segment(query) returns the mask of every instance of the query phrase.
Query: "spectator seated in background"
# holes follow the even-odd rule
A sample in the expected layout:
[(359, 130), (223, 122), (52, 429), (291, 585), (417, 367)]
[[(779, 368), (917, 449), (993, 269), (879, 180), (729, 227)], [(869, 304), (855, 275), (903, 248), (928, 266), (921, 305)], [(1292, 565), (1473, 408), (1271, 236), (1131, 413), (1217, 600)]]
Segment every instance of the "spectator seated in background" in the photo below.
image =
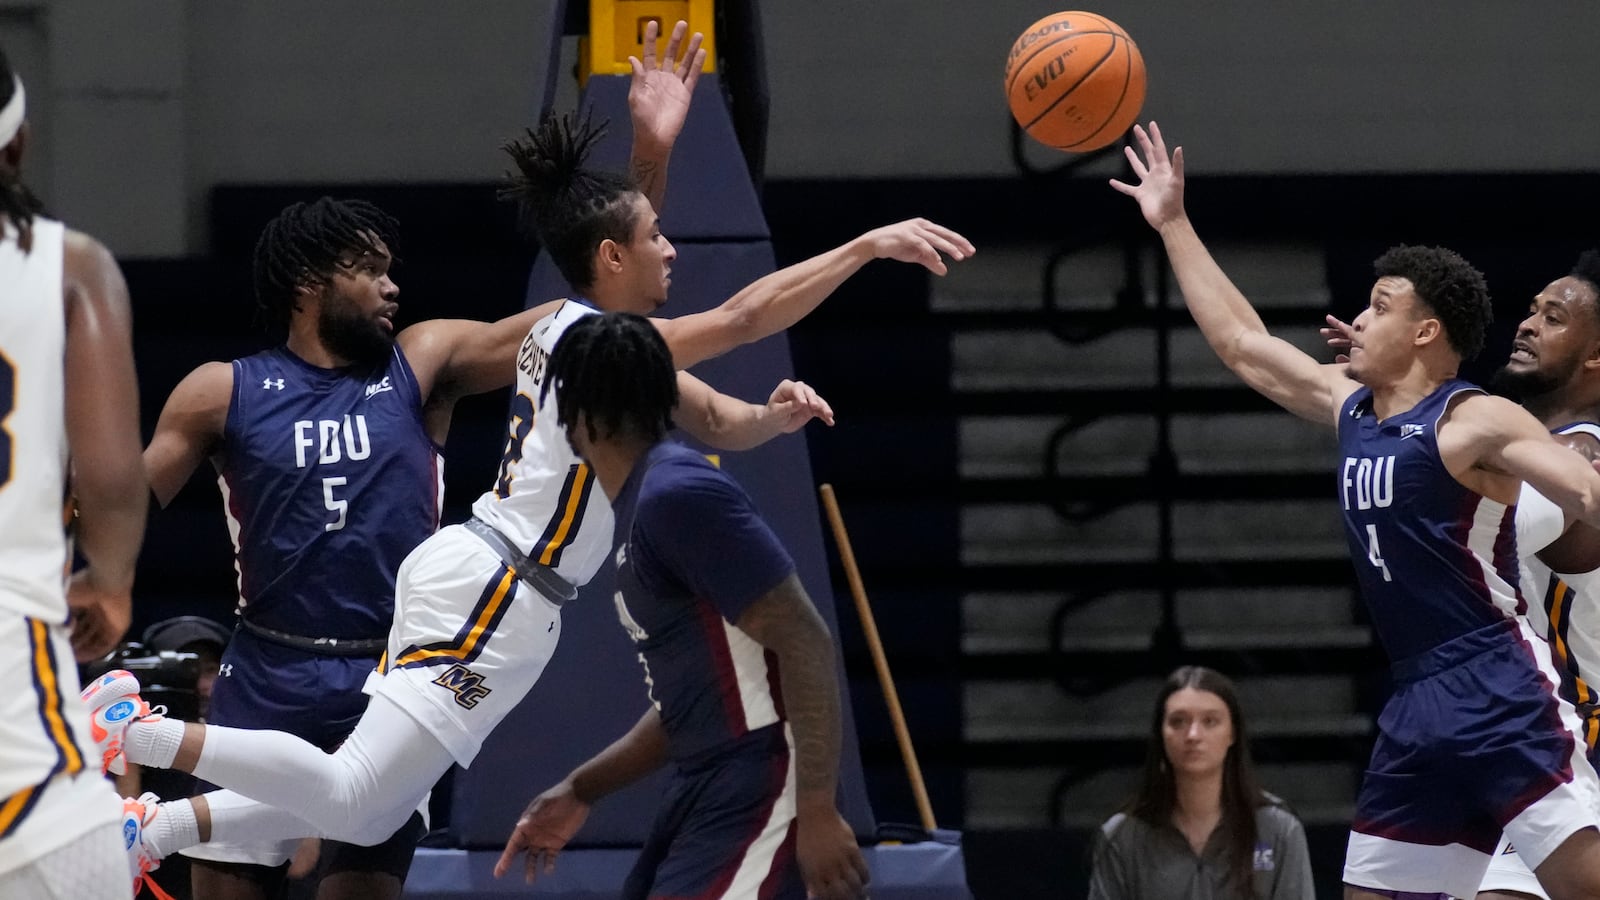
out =
[(1223, 675), (1205, 667), (1186, 666), (1170, 674), (1156, 700), (1141, 783), (1132, 801), (1104, 824), (1096, 841), (1089, 896), (1093, 900), (1177, 900), (1181, 898), (1248, 898), (1266, 900), (1311, 900), (1314, 895), (1306, 839), (1302, 825), (1280, 799), (1259, 788), (1249, 753), (1247, 734), (1233, 683)]

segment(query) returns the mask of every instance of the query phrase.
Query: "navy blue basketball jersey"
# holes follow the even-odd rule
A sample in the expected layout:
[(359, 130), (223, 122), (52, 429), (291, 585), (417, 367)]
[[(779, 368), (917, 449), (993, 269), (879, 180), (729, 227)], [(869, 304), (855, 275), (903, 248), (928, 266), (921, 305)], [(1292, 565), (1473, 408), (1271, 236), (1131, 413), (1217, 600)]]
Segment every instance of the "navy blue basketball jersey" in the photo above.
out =
[(701, 455), (676, 443), (662, 442), (640, 459), (612, 505), (616, 515), (617, 613), (639, 652), (651, 700), (660, 713), (672, 758), (681, 761), (784, 720), (776, 657), (733, 625), (747, 608), (794, 572), (794, 562), (756, 510), (743, 489)]
[(1360, 388), (1344, 404), (1338, 427), (1340, 457), (1337, 485), (1354, 566), (1376, 630), (1392, 659), (1401, 660), (1526, 610), (1520, 592), (1514, 508), (1489, 500), (1461, 485), (1447, 470), (1438, 452), (1436, 425), (1452, 398), (1465, 391), (1482, 392), (1467, 382), (1451, 379), (1410, 409), (1379, 422), (1373, 411), (1371, 389)]
[(392, 620), (395, 574), (406, 555), (437, 529), (442, 490), (442, 459), (423, 426), (420, 389), (398, 346), (380, 364), (331, 369), (312, 366), (283, 346), (234, 361), (234, 386), (220, 458), (220, 485), (236, 555), (240, 615), (256, 624), (296, 635), (356, 639), (383, 638)]

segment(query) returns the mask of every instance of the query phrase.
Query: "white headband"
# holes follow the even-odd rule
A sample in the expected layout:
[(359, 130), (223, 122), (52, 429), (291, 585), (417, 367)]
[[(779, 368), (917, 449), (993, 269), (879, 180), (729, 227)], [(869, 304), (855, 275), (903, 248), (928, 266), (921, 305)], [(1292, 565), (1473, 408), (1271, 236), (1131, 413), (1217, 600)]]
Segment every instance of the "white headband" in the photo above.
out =
[(0, 111), (0, 147), (8, 145), (17, 134), (25, 117), (26, 108), (25, 93), (20, 77), (13, 75), (15, 90), (13, 95)]

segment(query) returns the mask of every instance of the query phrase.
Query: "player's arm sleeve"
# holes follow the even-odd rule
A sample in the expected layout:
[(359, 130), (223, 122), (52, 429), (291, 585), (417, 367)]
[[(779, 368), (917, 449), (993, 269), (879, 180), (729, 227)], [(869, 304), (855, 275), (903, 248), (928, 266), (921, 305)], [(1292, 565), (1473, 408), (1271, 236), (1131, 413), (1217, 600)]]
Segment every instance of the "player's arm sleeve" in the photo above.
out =
[(641, 498), (635, 522), (635, 540), (644, 539), (651, 558), (692, 594), (712, 604), (731, 623), (751, 605), (795, 571), (794, 562), (770, 528), (757, 513), (747, 495), (732, 482), (709, 471), (679, 481), (669, 489)]

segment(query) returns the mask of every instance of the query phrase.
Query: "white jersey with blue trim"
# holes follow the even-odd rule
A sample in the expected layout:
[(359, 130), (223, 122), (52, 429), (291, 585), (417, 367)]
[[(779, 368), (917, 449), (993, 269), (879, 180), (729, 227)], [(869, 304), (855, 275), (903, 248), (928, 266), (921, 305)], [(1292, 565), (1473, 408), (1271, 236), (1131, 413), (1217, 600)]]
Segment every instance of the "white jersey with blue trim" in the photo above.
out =
[(64, 226), (59, 222), (38, 217), (33, 221), (31, 247), (25, 252), (18, 243), (17, 228), (0, 218), (0, 608), (50, 622), (66, 621), (65, 570), (69, 557), (69, 544), (64, 525), (68, 449), (65, 426), (65, 391)]
[(558, 422), (556, 397), (553, 389), (540, 400), (549, 356), (571, 323), (599, 311), (581, 300), (569, 299), (552, 314), (533, 324), (518, 353), (516, 391), (508, 417), (505, 445), (495, 485), (473, 504), (473, 515), (497, 529), (533, 561), (549, 567), (571, 583), (582, 586), (592, 578), (610, 551), (614, 522), (611, 509), (590, 468), (576, 456)]
[[(1600, 575), (1600, 569), (1574, 574), (1557, 574), (1535, 555), (1562, 534), (1565, 519), (1559, 507), (1525, 484), (1518, 503), (1519, 546), (1524, 554), (1522, 561), (1523, 592), (1528, 601), (1527, 617), (1535, 632), (1547, 638), (1561, 676), (1560, 693), (1575, 706), (1583, 722), (1583, 733), (1592, 760), (1600, 740), (1600, 697), (1596, 680), (1600, 675)], [(1552, 431), (1556, 435), (1586, 434), (1600, 441), (1600, 423), (1577, 422)]]

